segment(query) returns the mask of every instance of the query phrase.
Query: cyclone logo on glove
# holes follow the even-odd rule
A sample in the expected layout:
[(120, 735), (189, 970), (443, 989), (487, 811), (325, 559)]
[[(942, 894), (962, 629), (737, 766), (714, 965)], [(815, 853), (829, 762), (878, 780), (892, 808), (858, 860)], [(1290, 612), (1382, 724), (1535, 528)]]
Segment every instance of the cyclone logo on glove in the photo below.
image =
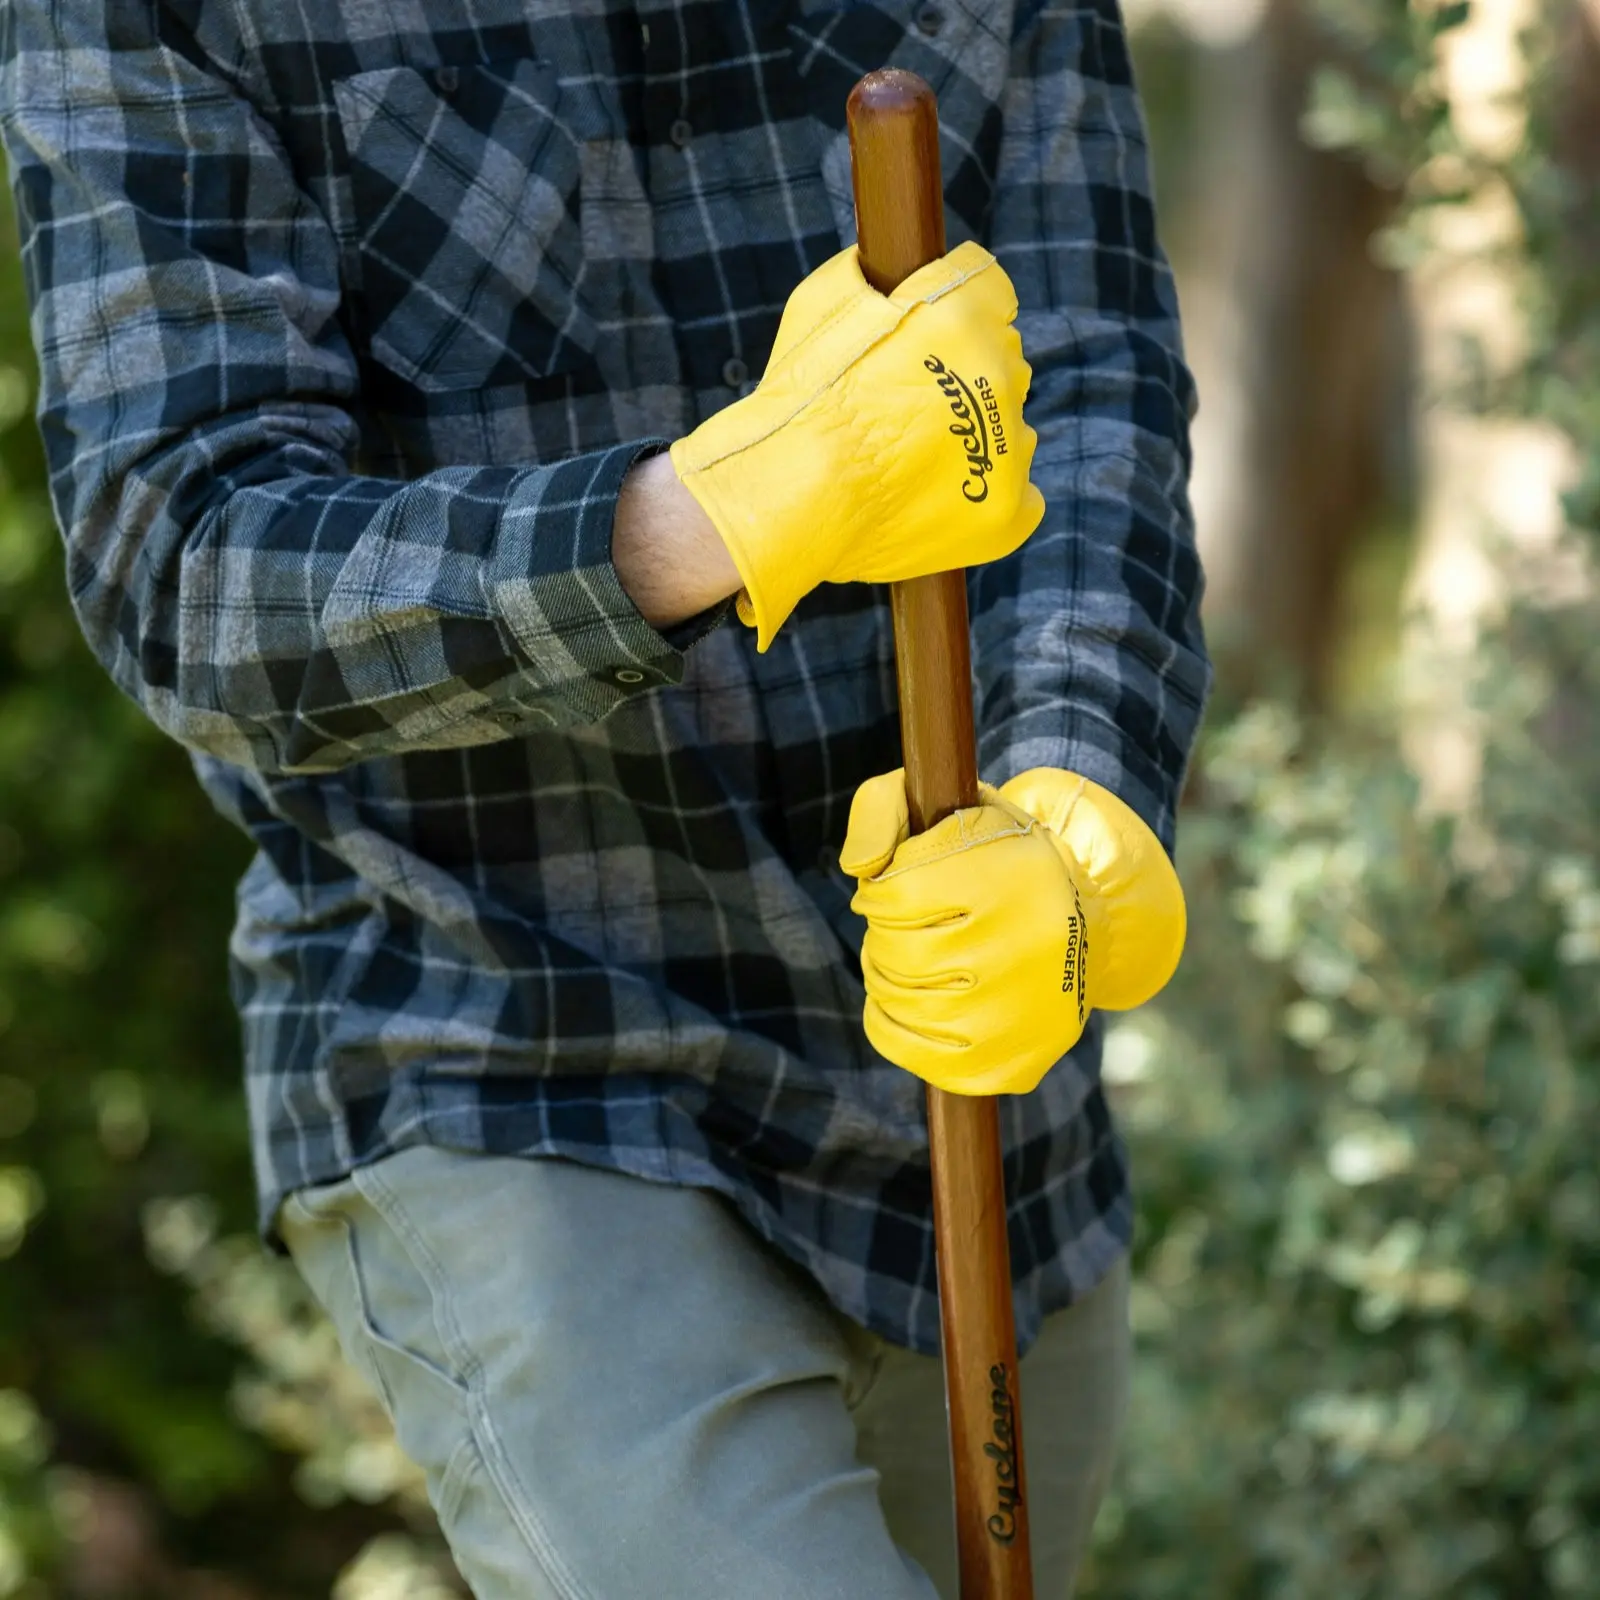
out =
[[(988, 380), (982, 377), (977, 380), (976, 391), (936, 356), (931, 354), (924, 359), (925, 368), (935, 375), (939, 389), (945, 396), (956, 419), (948, 430), (961, 441), (969, 473), (962, 485), (962, 496), (974, 505), (987, 499), (989, 491), (987, 477), (994, 469), (995, 457), (1006, 455), (1007, 447), (999, 403)], [(990, 453), (990, 435), (994, 440), (994, 454)]]

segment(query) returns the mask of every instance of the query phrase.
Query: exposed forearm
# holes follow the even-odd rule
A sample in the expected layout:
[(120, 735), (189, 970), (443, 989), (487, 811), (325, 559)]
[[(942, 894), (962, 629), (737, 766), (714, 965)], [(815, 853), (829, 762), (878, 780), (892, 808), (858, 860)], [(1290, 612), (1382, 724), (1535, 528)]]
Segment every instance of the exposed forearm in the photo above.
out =
[(740, 576), (719, 534), (697, 501), (681, 483), (669, 456), (661, 454), (637, 463), (624, 480), (613, 525), (612, 560), (621, 584), (644, 618), (655, 628), (671, 627), (721, 602), (740, 589)]

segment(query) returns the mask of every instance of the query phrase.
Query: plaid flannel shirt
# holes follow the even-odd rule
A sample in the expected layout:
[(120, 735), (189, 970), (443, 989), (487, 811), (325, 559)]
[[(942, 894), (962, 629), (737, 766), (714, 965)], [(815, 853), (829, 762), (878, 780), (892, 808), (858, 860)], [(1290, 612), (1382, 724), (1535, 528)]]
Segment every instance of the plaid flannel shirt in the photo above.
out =
[[(853, 235), (844, 101), (859, 74), (890, 63), (919, 71), (939, 92), (950, 239), (986, 242), (1017, 284), (1046, 522), (1019, 554), (970, 576), (981, 771), (996, 783), (1037, 764), (1078, 770), (1123, 796), (1166, 840), (1207, 683), (1186, 485), (1191, 397), (1170, 276), (1156, 243), (1142, 124), (1116, 1), (670, 0), (561, 6), (537, 0), (29, 0), (0, 15), (0, 98), (42, 370), (40, 418), (81, 626), (115, 681), (186, 747), (213, 801), (255, 840), (232, 946), (263, 1227), (284, 1195), (416, 1142), (569, 1158), (724, 1193), (856, 1320), (924, 1352), (938, 1348), (924, 1091), (864, 1043), (858, 925), (836, 857), (855, 785), (900, 760), (886, 597), (862, 585), (814, 592), (765, 656), (721, 610), (663, 635), (637, 614), (609, 561), (616, 497), (630, 465), (732, 400), (760, 373), (789, 291)], [(1125, 1161), (1100, 1089), (1095, 1029), (1034, 1094), (1002, 1103), (1020, 1341), (1094, 1282), (1125, 1247), (1131, 1223)]]

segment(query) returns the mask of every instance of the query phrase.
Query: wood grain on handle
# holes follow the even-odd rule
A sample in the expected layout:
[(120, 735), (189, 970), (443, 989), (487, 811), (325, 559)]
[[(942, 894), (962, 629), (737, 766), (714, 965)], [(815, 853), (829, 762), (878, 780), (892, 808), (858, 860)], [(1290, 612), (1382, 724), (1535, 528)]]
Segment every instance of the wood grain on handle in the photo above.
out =
[[(1033, 1600), (1011, 1280), (997, 1107), (993, 1099), (953, 1096), (929, 1087), (928, 1100), (937, 1258), (962, 1600)], [(922, 831), (954, 810), (978, 804), (965, 574), (952, 571), (891, 586), (906, 783), (913, 831)], [(946, 251), (936, 97), (915, 74), (884, 70), (860, 80), (848, 103), (860, 261), (868, 281), (882, 293)]]

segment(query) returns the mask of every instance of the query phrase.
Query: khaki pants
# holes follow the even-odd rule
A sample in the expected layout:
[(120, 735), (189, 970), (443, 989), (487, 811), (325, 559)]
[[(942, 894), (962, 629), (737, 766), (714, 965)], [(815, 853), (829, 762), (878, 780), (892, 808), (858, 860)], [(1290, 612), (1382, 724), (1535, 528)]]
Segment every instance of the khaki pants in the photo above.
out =
[[(346, 1352), (376, 1386), (404, 1447), (426, 1472), (431, 1498), (459, 1566), (480, 1600), (957, 1600), (942, 1378), (939, 1362), (886, 1344), (834, 1310), (807, 1277), (753, 1235), (722, 1198), (566, 1163), (412, 1149), (287, 1201), (279, 1223), (299, 1269), (336, 1324)], [(1127, 1270), (1124, 1262), (1081, 1304), (1052, 1316), (1019, 1368), (1038, 1600), (1066, 1600), (1110, 1467), (1127, 1397)]]

